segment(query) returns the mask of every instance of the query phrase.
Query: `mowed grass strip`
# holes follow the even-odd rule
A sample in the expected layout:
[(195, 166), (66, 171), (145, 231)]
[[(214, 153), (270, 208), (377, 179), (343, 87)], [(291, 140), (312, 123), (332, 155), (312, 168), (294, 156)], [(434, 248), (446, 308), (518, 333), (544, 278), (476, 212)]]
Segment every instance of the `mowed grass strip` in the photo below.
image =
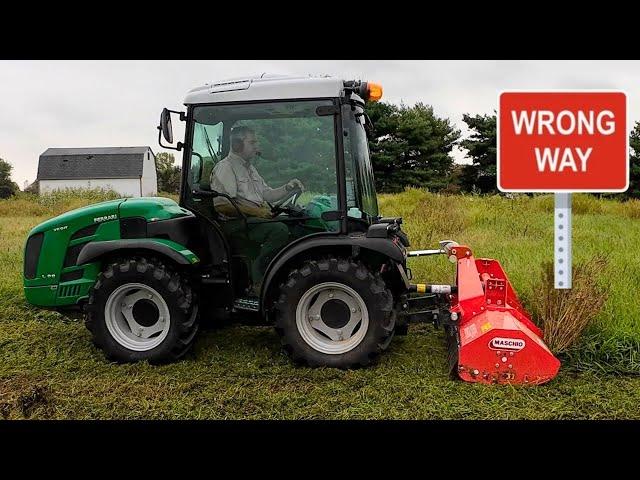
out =
[[(5, 322), (0, 332), (13, 346), (4, 345), (0, 371), (0, 413), (6, 418), (149, 419), (579, 419), (640, 418), (640, 378), (578, 373), (565, 370), (550, 384), (535, 387), (488, 386), (449, 380), (446, 369), (446, 355), (442, 334), (426, 326), (411, 327), (409, 336), (398, 339), (378, 364), (366, 370), (347, 371), (293, 367), (280, 351), (276, 334), (268, 327), (233, 326), (203, 332), (193, 351), (180, 363), (158, 367), (146, 364), (124, 365), (109, 364), (90, 344), (89, 336), (77, 325), (67, 323), (54, 334), (50, 322), (35, 322), (20, 335), (14, 322)], [(56, 342), (54, 346), (39, 346), (30, 338), (40, 334), (43, 343)]]

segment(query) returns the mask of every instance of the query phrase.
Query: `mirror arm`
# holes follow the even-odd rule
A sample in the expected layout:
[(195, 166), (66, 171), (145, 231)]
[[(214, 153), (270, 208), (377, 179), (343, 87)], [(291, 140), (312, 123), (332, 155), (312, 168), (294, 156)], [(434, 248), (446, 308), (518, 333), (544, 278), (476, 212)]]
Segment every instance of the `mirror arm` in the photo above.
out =
[(163, 145), (162, 140), (162, 130), (161, 126), (158, 126), (157, 128), (159, 132), (158, 135), (158, 142), (160, 146), (167, 149), (171, 149), (179, 151), (181, 151), (184, 145), (182, 142), (177, 142), (176, 147), (174, 147), (170, 145)]
[(180, 111), (176, 111), (167, 109), (167, 111), (171, 113), (175, 113), (179, 115), (179, 120), (182, 121), (186, 121), (186, 119), (187, 117), (185, 112)]

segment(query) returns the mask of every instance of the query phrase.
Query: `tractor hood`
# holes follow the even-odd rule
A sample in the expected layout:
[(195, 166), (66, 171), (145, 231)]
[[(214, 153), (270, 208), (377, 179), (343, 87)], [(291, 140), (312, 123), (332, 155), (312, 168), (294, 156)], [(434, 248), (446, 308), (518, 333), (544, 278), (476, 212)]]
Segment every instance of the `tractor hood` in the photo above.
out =
[(48, 220), (34, 227), (29, 234), (30, 236), (36, 233), (43, 232), (56, 228), (68, 228), (74, 225), (85, 225), (102, 222), (108, 220), (113, 220), (118, 218), (118, 209), (119, 205), (128, 199), (117, 199), (81, 207), (64, 213)]
[(152, 222), (193, 215), (190, 211), (181, 207), (172, 199), (161, 197), (141, 197), (137, 198), (130, 198), (123, 202), (119, 206), (119, 215), (122, 218), (135, 217), (142, 217)]
[(161, 197), (140, 197), (138, 198), (124, 198), (102, 202), (75, 209), (50, 219), (38, 225), (32, 229), (29, 235), (54, 229), (72, 229), (79, 226), (84, 226), (127, 217), (142, 217), (149, 221), (156, 221), (192, 215), (189, 211), (179, 206), (174, 200)]

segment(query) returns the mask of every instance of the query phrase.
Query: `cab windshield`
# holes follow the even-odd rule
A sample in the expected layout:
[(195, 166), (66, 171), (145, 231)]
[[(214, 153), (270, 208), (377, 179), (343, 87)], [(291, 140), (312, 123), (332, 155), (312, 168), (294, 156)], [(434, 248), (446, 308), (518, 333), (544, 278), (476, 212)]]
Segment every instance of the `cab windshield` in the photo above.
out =
[[(199, 106), (194, 109), (191, 164), (187, 182), (190, 190), (215, 190), (216, 185), (232, 193), (232, 197), (246, 197), (249, 201), (257, 204), (278, 198), (292, 180), (297, 180), (303, 185), (303, 192), (290, 203), (291, 209), (284, 208), (280, 214), (286, 216), (295, 211), (302, 212), (307, 217), (320, 218), (323, 211), (338, 210), (337, 197), (336, 148), (334, 118), (331, 111), (334, 104), (332, 100), (307, 100), (302, 101), (260, 102), (249, 104), (235, 104)], [(239, 131), (237, 127), (247, 127), (243, 130), (250, 133), (252, 151), (250, 155), (238, 156), (232, 144), (234, 140), (233, 133)], [(221, 162), (225, 163), (219, 168), (214, 168)]]

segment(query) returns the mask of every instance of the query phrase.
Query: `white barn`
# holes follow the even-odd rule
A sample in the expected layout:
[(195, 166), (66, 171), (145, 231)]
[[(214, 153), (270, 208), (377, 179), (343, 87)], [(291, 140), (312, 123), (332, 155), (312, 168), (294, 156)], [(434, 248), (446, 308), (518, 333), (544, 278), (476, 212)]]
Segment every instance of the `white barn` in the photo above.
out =
[(149, 146), (144, 147), (66, 148), (50, 148), (40, 155), (39, 160), (37, 180), (39, 184), (39, 193), (46, 193), (58, 189), (75, 188), (92, 189), (96, 188), (111, 189), (124, 196), (136, 197), (157, 195), (157, 178), (155, 156)]

